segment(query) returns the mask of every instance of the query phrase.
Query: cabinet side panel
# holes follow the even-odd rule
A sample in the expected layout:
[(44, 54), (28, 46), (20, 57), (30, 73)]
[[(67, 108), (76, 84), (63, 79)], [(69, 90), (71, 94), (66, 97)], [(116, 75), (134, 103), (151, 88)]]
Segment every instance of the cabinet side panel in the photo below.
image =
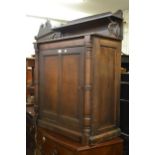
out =
[(95, 42), (94, 49), (94, 58), (95, 56), (94, 63), (94, 78), (93, 99), (93, 130), (92, 134), (95, 135), (102, 134), (114, 129), (118, 128), (119, 116), (119, 103), (120, 83), (120, 51), (121, 43), (118, 41), (111, 40), (107, 39), (95, 39), (94, 44)]
[(114, 96), (114, 77), (115, 79), (114, 72), (115, 72), (114, 67), (115, 62), (114, 61), (115, 53), (114, 48), (101, 46), (100, 49), (100, 55), (98, 61), (97, 67), (98, 73), (98, 94), (98, 100), (100, 109), (103, 109), (98, 112), (99, 116), (99, 122), (102, 124), (106, 125), (110, 125), (114, 123), (114, 119), (115, 115), (114, 114), (115, 112), (114, 107), (115, 109)]

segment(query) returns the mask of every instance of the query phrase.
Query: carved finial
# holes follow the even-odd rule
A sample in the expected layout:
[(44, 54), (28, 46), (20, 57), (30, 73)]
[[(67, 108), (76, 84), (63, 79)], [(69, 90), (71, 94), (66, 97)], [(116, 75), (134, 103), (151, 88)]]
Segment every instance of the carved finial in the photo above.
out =
[(45, 27), (48, 28), (50, 28), (51, 30), (52, 26), (49, 20), (47, 18), (46, 24), (45, 22)]
[(119, 18), (123, 18), (123, 14), (122, 10), (118, 10), (114, 13), (113, 14), (113, 15)]
[(51, 32), (52, 28), (52, 26), (49, 20), (47, 20), (45, 24), (41, 24), (41, 25), (39, 29), (39, 31), (37, 37), (35, 37), (36, 39), (50, 32)]

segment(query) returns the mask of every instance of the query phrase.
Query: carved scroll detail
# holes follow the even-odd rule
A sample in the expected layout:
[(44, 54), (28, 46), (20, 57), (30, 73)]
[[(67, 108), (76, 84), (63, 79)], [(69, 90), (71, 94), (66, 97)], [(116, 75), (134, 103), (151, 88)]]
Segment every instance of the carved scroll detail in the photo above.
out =
[(59, 32), (53, 32), (49, 37), (49, 39), (58, 39), (62, 37), (62, 34)]
[(38, 40), (42, 41), (49, 40), (57, 39), (62, 37), (62, 36), (61, 32), (54, 31), (52, 28), (52, 26), (50, 22), (51, 21), (46, 20), (48, 21), (46, 23), (41, 25), (37, 36), (35, 36), (35, 39)]
[(114, 37), (119, 37), (121, 29), (120, 31), (120, 28), (119, 23), (114, 21), (111, 21), (108, 25), (108, 30), (110, 34), (116, 36)]

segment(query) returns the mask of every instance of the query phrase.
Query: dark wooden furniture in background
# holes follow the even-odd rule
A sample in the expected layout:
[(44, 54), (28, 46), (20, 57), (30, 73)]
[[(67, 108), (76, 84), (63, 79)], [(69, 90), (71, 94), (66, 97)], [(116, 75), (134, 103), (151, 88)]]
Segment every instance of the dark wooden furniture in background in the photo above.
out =
[[(28, 110), (26, 113), (26, 155), (34, 155), (34, 151), (36, 147), (35, 142), (35, 135), (34, 120), (34, 115), (30, 114)], [(30, 108), (32, 108), (31, 106)]]
[(122, 69), (121, 76), (121, 88), (120, 105), (120, 124), (121, 132), (121, 136), (124, 140), (124, 155), (129, 155), (129, 55), (124, 55), (124, 53), (121, 57), (121, 65)]
[(29, 155), (33, 155), (33, 154), (35, 147), (35, 136), (34, 119), (35, 114), (34, 109), (34, 74), (35, 62), (35, 58), (34, 56), (32, 57), (26, 58), (26, 154)]
[(34, 104), (34, 72), (35, 64), (35, 60), (34, 56), (32, 57), (26, 58), (26, 100), (27, 106), (33, 106)]
[[(114, 138), (120, 136), (119, 121), (120, 80), (121, 62), (121, 51), (122, 29), (122, 12), (118, 10), (117, 14), (107, 13), (89, 17), (69, 22), (67, 25), (57, 28), (52, 29), (49, 22), (41, 26), (35, 43), (36, 61), (35, 95), (36, 99), (35, 106), (35, 112), (37, 113), (38, 117), (37, 121), (38, 127), (41, 131), (36, 133), (38, 138), (38, 145), (37, 149), (41, 150), (43, 149), (42, 154), (50, 154), (49, 149), (53, 150), (52, 155), (70, 155), (74, 154), (87, 155), (96, 155), (101, 151), (103, 155), (117, 155), (121, 155), (122, 144), (122, 140), (115, 140)], [(77, 152), (69, 151), (67, 147), (69, 145), (68, 141), (74, 141)], [(56, 144), (52, 142), (55, 135), (59, 135), (59, 140)], [(39, 144), (39, 136), (43, 144), (46, 140), (45, 146)], [(111, 147), (111, 151), (105, 150), (105, 146)], [(81, 147), (88, 148), (80, 153)], [(65, 143), (65, 145), (61, 147), (61, 143)], [(65, 137), (63, 142), (61, 137)], [(111, 141), (102, 143), (110, 139)], [(48, 128), (48, 134), (45, 132)], [(119, 151), (116, 150), (117, 146)]]

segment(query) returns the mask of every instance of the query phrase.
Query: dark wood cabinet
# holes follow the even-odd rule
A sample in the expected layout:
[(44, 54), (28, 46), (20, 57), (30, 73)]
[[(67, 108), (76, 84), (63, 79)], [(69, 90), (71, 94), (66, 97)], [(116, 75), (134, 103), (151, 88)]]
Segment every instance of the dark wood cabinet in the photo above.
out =
[[(52, 134), (57, 134), (84, 146), (94, 145), (114, 138), (120, 135), (119, 123), (120, 85), (121, 61), (121, 41), (122, 23), (121, 12), (114, 14), (110, 13), (74, 21), (65, 26), (51, 30), (48, 21), (45, 26), (41, 26), (38, 36), (36, 38), (37, 42), (35, 44), (36, 58), (35, 96), (36, 98), (35, 111), (38, 115), (37, 124), (39, 128), (49, 129), (51, 136)], [(59, 153), (63, 155), (75, 154), (66, 150), (67, 153)], [(48, 143), (49, 148), (54, 148), (52, 142)], [(82, 153), (83, 155), (87, 155), (89, 153)], [(86, 26), (87, 24), (87, 31), (85, 31)], [(84, 26), (85, 28), (79, 29)], [(97, 29), (95, 27), (95, 21), (96, 25)], [(44, 148), (45, 153), (46, 148)]]
[[(39, 52), (39, 62), (38, 60), (39, 72), (38, 76), (39, 80), (39, 88), (38, 92), (39, 98), (39, 115), (38, 124), (59, 133), (83, 143), (93, 143), (96, 141), (103, 139), (108, 139), (119, 135), (120, 131), (118, 127), (119, 119), (119, 91), (120, 69), (120, 48), (121, 44), (119, 41), (107, 39), (97, 35), (89, 35), (87, 36), (82, 36), (78, 38), (58, 41), (58, 42), (43, 43), (38, 44)], [(87, 47), (88, 45), (92, 47)]]

